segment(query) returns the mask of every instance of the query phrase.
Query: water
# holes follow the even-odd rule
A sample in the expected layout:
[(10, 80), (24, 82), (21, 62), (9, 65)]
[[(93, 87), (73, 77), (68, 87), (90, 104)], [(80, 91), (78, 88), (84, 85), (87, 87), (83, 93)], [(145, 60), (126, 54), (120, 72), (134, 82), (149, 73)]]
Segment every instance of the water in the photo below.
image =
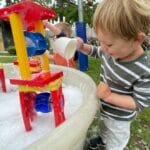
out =
[(67, 67), (69, 67), (69, 59), (65, 59), (67, 60)]

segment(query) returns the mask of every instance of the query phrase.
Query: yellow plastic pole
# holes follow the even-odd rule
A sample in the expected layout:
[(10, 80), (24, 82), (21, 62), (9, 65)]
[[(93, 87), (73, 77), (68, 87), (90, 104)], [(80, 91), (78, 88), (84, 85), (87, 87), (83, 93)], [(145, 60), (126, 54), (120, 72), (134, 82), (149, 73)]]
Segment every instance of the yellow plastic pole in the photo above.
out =
[[(42, 56), (41, 64), (42, 63), (41, 65), (42, 69), (42, 70), (49, 71), (50, 71), (49, 61), (48, 57), (46, 53), (45, 52)], [(44, 26), (42, 21), (40, 20), (36, 22), (35, 27), (35, 32), (38, 32), (44, 35)]]
[(36, 21), (35, 26), (35, 30), (34, 28), (35, 32), (38, 32), (44, 35), (45, 31), (44, 33), (44, 26), (42, 21), (41, 20), (37, 20), (39, 21)]
[(15, 46), (18, 60), (19, 64), (18, 65), (20, 70), (21, 78), (24, 79), (29, 79), (31, 76), (29, 65), (26, 46), (24, 35), (23, 32), (22, 21), (21, 23), (21, 18), (18, 14), (12, 13), (14, 14), (9, 15), (10, 22), (13, 36)]

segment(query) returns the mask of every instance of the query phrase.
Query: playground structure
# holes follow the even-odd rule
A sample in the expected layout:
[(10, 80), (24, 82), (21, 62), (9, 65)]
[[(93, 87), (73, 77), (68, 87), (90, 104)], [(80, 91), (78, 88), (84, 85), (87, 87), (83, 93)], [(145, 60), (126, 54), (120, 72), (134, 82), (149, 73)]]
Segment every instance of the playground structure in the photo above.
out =
[(32, 130), (31, 121), (33, 121), (37, 114), (36, 110), (40, 111), (44, 113), (47, 113), (51, 111), (51, 103), (54, 112), (55, 126), (58, 126), (65, 121), (64, 108), (64, 99), (62, 91), (62, 87), (63, 73), (62, 71), (51, 72), (48, 58), (45, 52), (46, 48), (46, 41), (44, 37), (44, 26), (42, 20), (55, 18), (57, 16), (53, 10), (49, 9), (31, 1), (23, 1), (16, 4), (11, 5), (7, 7), (0, 9), (0, 19), (10, 21), (17, 57), (17, 61), (13, 64), (17, 65), (20, 72), (20, 78), (14, 78), (10, 79), (10, 82), (15, 85), (18, 85), (19, 89), (20, 102), (22, 115), (26, 131)]

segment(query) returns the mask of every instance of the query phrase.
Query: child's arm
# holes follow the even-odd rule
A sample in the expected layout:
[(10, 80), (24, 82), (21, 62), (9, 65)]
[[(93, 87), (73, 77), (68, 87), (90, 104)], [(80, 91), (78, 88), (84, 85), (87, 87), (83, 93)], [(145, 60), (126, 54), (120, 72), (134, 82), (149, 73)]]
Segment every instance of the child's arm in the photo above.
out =
[(87, 55), (89, 55), (95, 58), (101, 57), (102, 53), (102, 49), (101, 51), (100, 47), (92, 45), (91, 45), (84, 43), (82, 39), (78, 37), (76, 38), (77, 40), (77, 50)]
[(91, 51), (91, 45), (84, 43), (84, 42), (81, 38), (77, 37), (76, 38), (77, 40), (78, 50), (82, 52), (83, 53), (88, 55)]
[(43, 21), (44, 24), (46, 28), (47, 28), (55, 35), (59, 35), (61, 32), (61, 30), (52, 24), (47, 21)]
[(103, 101), (117, 106), (120, 107), (127, 109), (135, 110), (136, 108), (136, 104), (133, 98), (133, 97), (127, 95), (123, 95), (111, 92), (111, 90), (109, 86), (107, 86), (109, 85), (103, 82), (100, 82), (97, 89), (97, 96), (103, 100)]

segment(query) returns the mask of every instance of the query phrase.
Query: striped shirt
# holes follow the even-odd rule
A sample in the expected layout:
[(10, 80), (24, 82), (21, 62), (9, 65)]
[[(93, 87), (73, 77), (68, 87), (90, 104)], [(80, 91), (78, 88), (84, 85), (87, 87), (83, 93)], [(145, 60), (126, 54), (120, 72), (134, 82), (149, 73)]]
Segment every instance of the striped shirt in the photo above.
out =
[(93, 57), (100, 57), (101, 59), (101, 75), (100, 73), (101, 80), (109, 85), (111, 89), (111, 91), (120, 94), (129, 95), (133, 97), (135, 101), (136, 105), (136, 110), (130, 110), (126, 109), (107, 103), (102, 100), (101, 103), (101, 114), (105, 117), (112, 118), (118, 120), (127, 121), (131, 120), (136, 117), (137, 112), (142, 110), (150, 105), (150, 63), (146, 54), (144, 54), (135, 60), (127, 62), (121, 62), (117, 60), (114, 59), (110, 56), (105, 53), (99, 48), (92, 46), (89, 55)]

